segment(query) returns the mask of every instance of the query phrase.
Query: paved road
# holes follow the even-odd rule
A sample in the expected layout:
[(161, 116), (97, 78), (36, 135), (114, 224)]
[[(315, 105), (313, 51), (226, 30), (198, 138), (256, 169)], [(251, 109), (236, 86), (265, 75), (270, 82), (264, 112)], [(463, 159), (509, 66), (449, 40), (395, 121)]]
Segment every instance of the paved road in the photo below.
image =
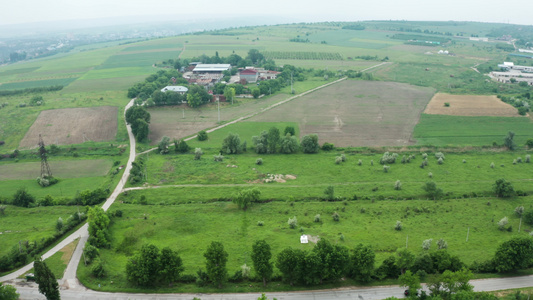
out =
[[(290, 292), (281, 292), (267, 293), (267, 297), (272, 300), (273, 296), (279, 300), (306, 300), (310, 299), (331, 300), (373, 300), (384, 299), (391, 296), (402, 298), (404, 289), (398, 286), (377, 286), (379, 287), (351, 288), (345, 288), (328, 290)], [(163, 299), (190, 300), (196, 297), (202, 300), (224, 300), (228, 299), (243, 300), (256, 300), (261, 295), (258, 293), (220, 294), (137, 294), (100, 292), (89, 290), (80, 291), (68, 290), (61, 290), (61, 298), (65, 300), (71, 299), (76, 300), (84, 299), (91, 300), (96, 299), (113, 300), (138, 299), (142, 300)], [(533, 276), (490, 279), (474, 280), (470, 283), (474, 285), (474, 291), (493, 291), (505, 289), (529, 287), (533, 285)], [(33, 283), (27, 286), (17, 286), (17, 289), (21, 296), (21, 299), (45, 299), (45, 297), (39, 294)]]

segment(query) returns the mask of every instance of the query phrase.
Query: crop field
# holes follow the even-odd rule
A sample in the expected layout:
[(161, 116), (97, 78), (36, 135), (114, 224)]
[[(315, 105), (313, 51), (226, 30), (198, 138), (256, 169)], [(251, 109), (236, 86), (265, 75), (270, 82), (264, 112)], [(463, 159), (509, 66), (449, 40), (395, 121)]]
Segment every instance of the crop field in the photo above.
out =
[(14, 246), (18, 245), (19, 241), (32, 241), (51, 236), (56, 232), (56, 222), (59, 217), (66, 221), (69, 216), (78, 211), (78, 208), (74, 207), (61, 206), (53, 207), (22, 208), (14, 206), (7, 206), (4, 215), (0, 215), (0, 221), (2, 225), (0, 228), (0, 253), (0, 257), (9, 252)]
[(433, 89), (423, 88), (389, 82), (367, 82), (347, 80), (320, 90), (250, 119), (250, 121), (270, 122), (285, 121), (299, 122), (300, 136), (316, 133), (322, 142), (331, 142), (338, 146), (401, 146), (414, 144), (411, 135), (421, 113), (433, 94)]
[(517, 145), (521, 146), (525, 144), (526, 140), (533, 137), (533, 124), (531, 119), (523, 117), (471, 117), (421, 114), (420, 121), (415, 127), (413, 137), (417, 142), (418, 145), (452, 146), (470, 145), (475, 146), (492, 145), (495, 143), (502, 146), (504, 138), (510, 130), (515, 133), (514, 141)]
[[(95, 159), (93, 160), (69, 160), (63, 161), (49, 160), (49, 165), (54, 176), (60, 178), (75, 178), (88, 177), (105, 176), (109, 171), (113, 163), (110, 159)], [(34, 179), (40, 176), (41, 166), (41, 162), (27, 162), (25, 163), (14, 163), (0, 164), (0, 180), (29, 180)]]
[(51, 79), (41, 80), (27, 81), (11, 82), (0, 84), (0, 90), (11, 90), (31, 88), (40, 87), (46, 87), (54, 85), (60, 85), (67, 86), (78, 78), (74, 77), (72, 78), (65, 78)]
[[(520, 204), (530, 209), (529, 198), (521, 198), (512, 201), (495, 199), (467, 199), (450, 202), (444, 201), (350, 201), (345, 203), (317, 202), (273, 202), (253, 205), (246, 211), (239, 210), (235, 204), (224, 202), (170, 206), (150, 205), (114, 204), (111, 210), (121, 209), (125, 216), (116, 219), (111, 226), (112, 245), (110, 249), (102, 249), (100, 253), (107, 266), (113, 286), (130, 287), (126, 282), (124, 270), (128, 257), (135, 253), (143, 244), (152, 243), (162, 248), (167, 246), (179, 252), (185, 267), (184, 274), (194, 274), (206, 264), (203, 254), (211, 241), (221, 241), (228, 253), (228, 270), (231, 275), (245, 263), (249, 264), (252, 242), (264, 238), (271, 246), (274, 257), (287, 246), (310, 251), (314, 243), (300, 244), (299, 237), (304, 234), (329, 240), (351, 248), (360, 243), (371, 245), (377, 255), (377, 264), (400, 248), (406, 246), (406, 236), (409, 236), (408, 249), (416, 253), (422, 252), (421, 244), (423, 240), (431, 238), (435, 241), (442, 238), (448, 242), (448, 251), (467, 263), (489, 259), (494, 253), (498, 244), (514, 236), (526, 236), (530, 228), (523, 225), (520, 234), (516, 231), (519, 221), (513, 214), (514, 208)], [(495, 222), (507, 215), (514, 230), (510, 232), (498, 230)], [(295, 216), (298, 221), (298, 229), (290, 229), (286, 221)], [(396, 232), (393, 228), (397, 219), (403, 223), (404, 230)], [(331, 216), (336, 210), (341, 216), (340, 222), (334, 222)], [(81, 278), (87, 278), (88, 269), (80, 265)], [(321, 222), (312, 222), (317, 214), (321, 214)], [(470, 232), (468, 243), (465, 236), (469, 227)], [(257, 221), (263, 221), (265, 226), (257, 226)], [(103, 282), (103, 290), (109, 285)], [(437, 249), (434, 244), (431, 251)], [(489, 207), (487, 201), (492, 203)]]
[(310, 60), (342, 60), (343, 58), (339, 53), (325, 52), (288, 52), (270, 51), (266, 51), (262, 54), (268, 59), (287, 59)]
[[(439, 93), (437, 93), (430, 101), (424, 112), (426, 114), (433, 114), (459, 116), (487, 116), (510, 117), (521, 117), (513, 106), (502, 101), (494, 95), (490, 96), (472, 95), (454, 95)], [(449, 106), (444, 105), (448, 103)]]
[(88, 141), (109, 141), (115, 138), (117, 131), (117, 107), (101, 106), (103, 107), (83, 108), (75, 108), (61, 109), (42, 111), (39, 116), (20, 143), (20, 147), (27, 148), (32, 148), (37, 146), (40, 134), (47, 144), (65, 145), (66, 144), (79, 144)]

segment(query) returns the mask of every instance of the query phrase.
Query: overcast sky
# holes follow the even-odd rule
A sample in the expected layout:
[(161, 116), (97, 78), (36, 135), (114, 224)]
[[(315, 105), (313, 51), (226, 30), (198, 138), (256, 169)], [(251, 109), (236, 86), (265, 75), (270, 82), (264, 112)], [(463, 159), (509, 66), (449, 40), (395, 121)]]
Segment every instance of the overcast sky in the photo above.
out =
[(0, 0), (0, 25), (40, 22), (45, 21), (72, 20), (130, 16), (159, 15), (174, 15), (194, 19), (215, 14), (223, 16), (230, 14), (235, 15), (262, 15), (286, 17), (294, 17), (294, 22), (309, 21), (347, 21), (370, 20), (441, 20), (474, 21), (522, 24), (533, 25), (533, 0), (515, 0), (511, 2), (502, 0), (359, 0), (267, 0), (261, 1), (251, 0), (64, 0)]

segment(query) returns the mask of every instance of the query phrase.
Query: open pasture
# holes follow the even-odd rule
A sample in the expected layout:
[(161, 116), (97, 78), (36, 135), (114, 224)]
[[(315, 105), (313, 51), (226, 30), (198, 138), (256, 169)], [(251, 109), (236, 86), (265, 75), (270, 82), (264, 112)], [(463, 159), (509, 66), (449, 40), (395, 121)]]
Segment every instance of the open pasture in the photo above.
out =
[(60, 216), (65, 222), (71, 214), (78, 211), (77, 207), (69, 206), (42, 207), (28, 208), (24, 208), (8, 205), (4, 215), (0, 215), (0, 221), (2, 225), (0, 227), (0, 257), (12, 250), (12, 247), (18, 245), (19, 241), (33, 241), (52, 236), (56, 231), (56, 221)]
[[(93, 160), (67, 160), (63, 161), (49, 160), (50, 169), (55, 177), (62, 178), (75, 178), (88, 177), (105, 176), (109, 171), (113, 162), (109, 159), (95, 159)], [(40, 176), (40, 162), (27, 162), (25, 163), (14, 163), (0, 164), (0, 180), (31, 180)]]
[[(490, 96), (474, 95), (454, 95), (439, 93), (437, 93), (430, 101), (424, 112), (426, 114), (451, 115), (454, 116), (487, 116), (510, 117), (522, 117), (517, 113), (517, 109), (511, 105), (504, 102), (499, 99), (494, 95)], [(444, 105), (448, 103), (449, 106)]]
[(0, 84), (0, 90), (13, 90), (30, 88), (43, 87), (47, 87), (55, 85), (60, 85), (67, 86), (71, 83), (75, 81), (78, 77), (72, 77), (68, 78), (59, 78), (55, 79), (35, 80), (23, 81), (9, 82)]
[[(448, 242), (448, 251), (467, 263), (486, 260), (492, 257), (499, 243), (516, 236), (526, 236), (529, 228), (522, 224), (522, 231), (517, 233), (519, 219), (513, 215), (514, 208), (519, 205), (530, 207), (527, 203), (530, 199), (523, 198), (511, 201), (507, 200), (491, 199), (492, 205), (487, 207), (487, 199), (466, 199), (449, 202), (445, 201), (350, 201), (345, 204), (328, 202), (273, 202), (253, 205), (246, 211), (239, 210), (235, 204), (224, 202), (170, 206), (125, 204), (115, 203), (110, 210), (123, 210), (124, 216), (114, 221), (110, 228), (112, 242), (111, 249), (101, 249), (102, 259), (107, 263), (110, 279), (114, 281), (113, 286), (128, 287), (124, 271), (127, 260), (144, 244), (151, 243), (161, 248), (169, 247), (179, 252), (184, 264), (186, 274), (195, 274), (198, 269), (205, 266), (204, 252), (211, 241), (221, 241), (228, 253), (228, 273), (232, 274), (245, 263), (250, 264), (251, 247), (256, 240), (265, 239), (272, 249), (273, 257), (286, 247), (310, 250), (314, 244), (300, 244), (299, 238), (301, 234), (307, 234), (352, 248), (360, 243), (371, 245), (377, 255), (376, 265), (400, 248), (406, 246), (406, 236), (409, 236), (408, 249), (417, 254), (422, 251), (421, 245), (424, 240), (431, 238), (435, 241), (441, 238)], [(515, 229), (511, 232), (497, 230), (496, 221), (508, 215), (510, 225)], [(298, 225), (296, 229), (290, 229), (286, 220), (297, 217)], [(394, 231), (394, 225), (398, 219), (403, 223), (403, 231)], [(80, 264), (81, 277), (86, 278), (89, 269)], [(340, 222), (334, 222), (331, 216), (336, 210), (340, 215)], [(321, 215), (321, 222), (313, 222), (316, 214)], [(467, 228), (470, 228), (469, 241), (466, 242)], [(257, 226), (258, 221), (263, 221), (265, 226)], [(430, 251), (436, 251), (434, 243)], [(101, 284), (105, 290), (107, 284)]]
[(112, 140), (116, 137), (118, 123), (117, 118), (118, 107), (102, 106), (101, 107), (81, 108), (71, 108), (50, 110), (42, 111), (37, 119), (30, 128), (20, 143), (20, 147), (25, 148), (32, 148), (38, 146), (39, 134), (41, 134), (46, 144), (54, 144), (58, 145), (71, 144), (79, 144), (88, 141), (107, 141)]
[(300, 136), (317, 133), (321, 142), (331, 142), (338, 146), (401, 146), (414, 144), (411, 135), (421, 112), (429, 101), (433, 94), (433, 90), (429, 88), (424, 88), (389, 82), (372, 82), (348, 80), (319, 90), (249, 119), (249, 121), (270, 122), (288, 121), (299, 123)]
[(523, 146), (528, 139), (533, 137), (533, 123), (530, 118), (520, 117), (472, 117), (422, 114), (420, 118), (420, 122), (416, 125), (413, 136), (418, 145), (449, 146), (459, 146), (463, 145), (480, 146), (486, 146), (495, 144), (502, 145), (505, 137), (509, 131), (515, 132), (514, 141), (518, 146)]

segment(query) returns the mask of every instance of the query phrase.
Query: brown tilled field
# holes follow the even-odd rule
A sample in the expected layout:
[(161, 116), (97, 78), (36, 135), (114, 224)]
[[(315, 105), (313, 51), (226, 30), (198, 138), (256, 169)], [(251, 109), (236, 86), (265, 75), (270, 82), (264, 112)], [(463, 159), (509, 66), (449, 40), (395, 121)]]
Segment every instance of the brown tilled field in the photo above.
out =
[(37, 147), (40, 133), (43, 137), (45, 144), (54, 144), (58, 145), (77, 144), (87, 141), (109, 141), (115, 139), (117, 131), (117, 117), (118, 107), (104, 106), (100, 107), (80, 108), (70, 108), (41, 111), (37, 119), (30, 128), (20, 143), (20, 148), (33, 148)]
[[(424, 113), (429, 114), (451, 115), (458, 116), (490, 116), (513, 117), (520, 117), (515, 107), (503, 102), (495, 96), (469, 95), (451, 95), (449, 94), (437, 93), (431, 100)], [(445, 103), (449, 103), (449, 107), (445, 107)]]
[(392, 82), (360, 81), (347, 80), (317, 91), (249, 119), (248, 121), (267, 122), (277, 122), (282, 121), (299, 123), (301, 135), (316, 133), (319, 137), (320, 143), (330, 142), (338, 146), (399, 146), (416, 144), (411, 137), (414, 128), (418, 121), (419, 117), (434, 93), (433, 89)]

